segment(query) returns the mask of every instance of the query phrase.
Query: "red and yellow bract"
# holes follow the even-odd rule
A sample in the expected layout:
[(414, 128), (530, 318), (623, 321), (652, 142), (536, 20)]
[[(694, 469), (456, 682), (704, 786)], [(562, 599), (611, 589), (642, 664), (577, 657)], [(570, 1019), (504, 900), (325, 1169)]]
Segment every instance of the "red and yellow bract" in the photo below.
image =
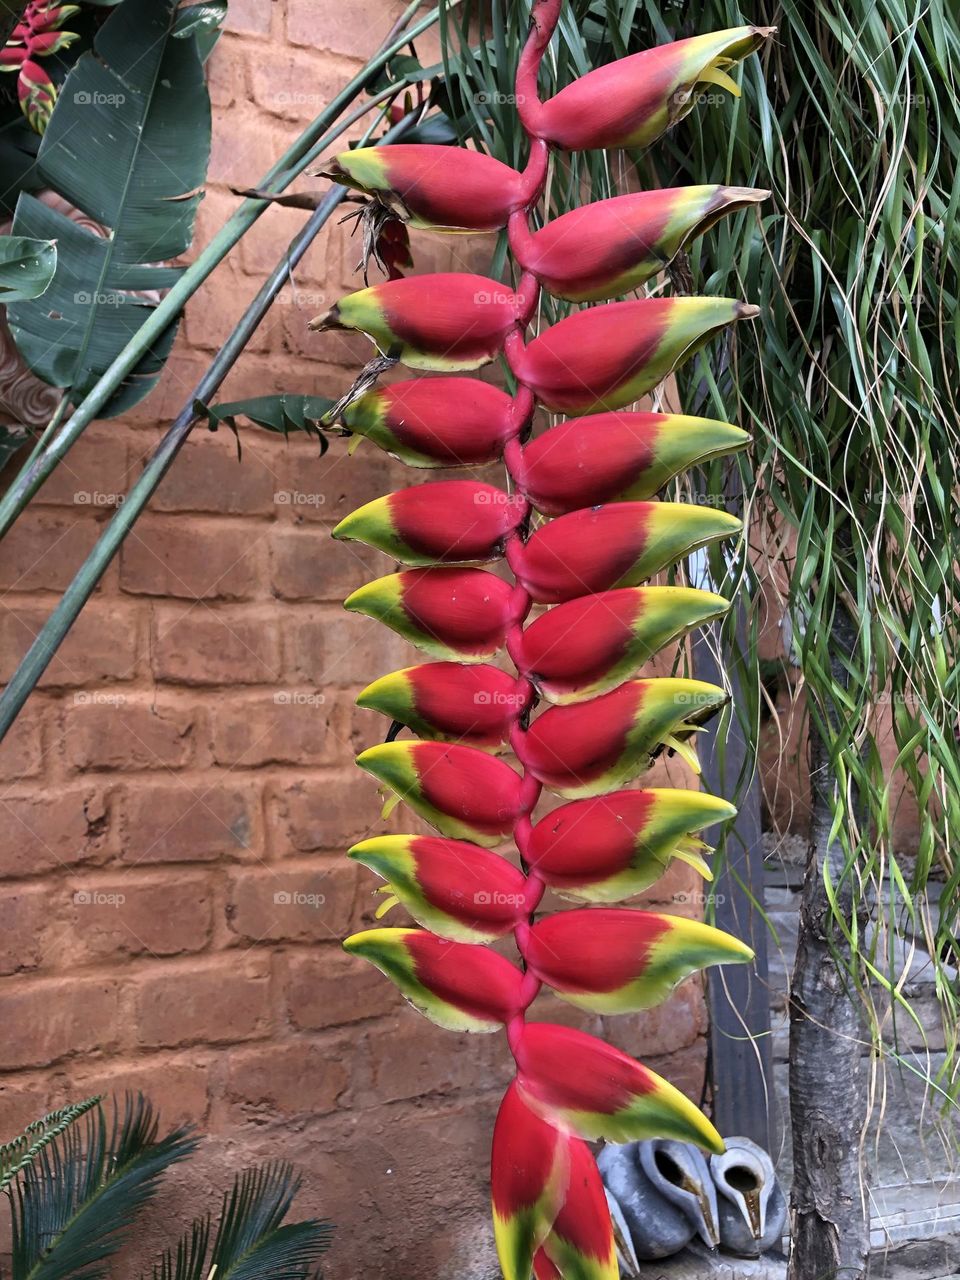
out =
[[(422, 928), (371, 929), (344, 944), (382, 969), (418, 1010), (452, 1030), (504, 1031), (517, 1067), (495, 1125), (491, 1175), (495, 1236), (505, 1280), (615, 1280), (618, 1262), (602, 1185), (587, 1141), (671, 1137), (721, 1152), (723, 1139), (702, 1112), (673, 1086), (618, 1049), (570, 1027), (525, 1020), (543, 985), (571, 1003), (602, 1014), (648, 1008), (698, 968), (752, 959), (747, 945), (698, 921), (612, 905), (648, 888), (676, 858), (711, 877), (699, 832), (736, 814), (732, 804), (697, 790), (623, 789), (665, 749), (697, 764), (685, 740), (727, 701), (724, 688), (684, 678), (639, 678), (638, 669), (656, 652), (725, 613), (729, 602), (709, 592), (648, 582), (700, 547), (739, 535), (741, 522), (725, 509), (655, 500), (667, 482), (686, 468), (743, 448), (749, 439), (738, 427), (711, 419), (630, 411), (628, 407), (721, 331), (759, 310), (735, 299), (653, 296), (612, 302), (659, 271), (694, 235), (766, 194), (749, 188), (701, 187), (632, 194), (576, 210), (533, 233), (529, 218), (544, 189), (549, 149), (647, 145), (691, 110), (704, 83), (737, 90), (727, 70), (760, 46), (769, 31), (752, 27), (694, 37), (627, 58), (584, 76), (544, 103), (538, 97), (538, 70), (559, 19), (562, 0), (533, 0), (530, 36), (520, 59), (516, 102), (531, 145), (523, 173), (483, 155), (418, 144), (343, 153), (329, 173), (413, 225), (443, 230), (507, 229), (520, 277), (514, 288), (480, 276), (446, 274), (387, 281), (346, 297), (313, 326), (362, 330), (384, 354), (415, 368), (446, 374), (368, 390), (343, 410), (342, 425), (417, 468), (505, 463), (506, 487), (463, 478), (405, 489), (369, 503), (340, 522), (335, 536), (366, 542), (408, 567), (354, 591), (346, 606), (385, 623), (436, 660), (379, 677), (358, 700), (418, 736), (369, 747), (357, 761), (438, 831), (439, 835), (379, 835), (359, 843), (349, 853), (384, 878), (389, 907), (399, 901)], [(525, 341), (543, 287), (565, 300), (599, 302)], [(518, 385), (514, 397), (474, 378), (451, 376), (504, 356)], [(535, 914), (547, 886), (587, 906), (538, 920)], [(533, 816), (544, 786), (570, 801), (538, 821)], [(531, 437), (537, 406), (571, 418)], [(522, 967), (484, 945), (512, 934)], [(495, 849), (512, 836), (519, 866)], [(534, 603), (553, 606), (524, 627)], [(515, 670), (492, 665), (503, 648)], [(511, 748), (520, 772), (495, 753)]]

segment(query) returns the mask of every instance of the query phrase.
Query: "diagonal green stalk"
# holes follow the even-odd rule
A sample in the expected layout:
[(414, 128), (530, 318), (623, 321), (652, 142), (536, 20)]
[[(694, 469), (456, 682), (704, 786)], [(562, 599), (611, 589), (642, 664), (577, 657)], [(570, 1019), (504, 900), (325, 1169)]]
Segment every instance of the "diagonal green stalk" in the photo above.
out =
[[(40, 487), (143, 356), (181, 312), (185, 304), (270, 204), (262, 199), (246, 199), (166, 295), (86, 397), (38, 454), (26, 463), (0, 502), (0, 539), (4, 536)], [(417, 0), (406, 9), (394, 31), (402, 27), (402, 33), (387, 44), (313, 121), (256, 186), (260, 189), (281, 192), (360, 114), (369, 108), (369, 103), (328, 133), (342, 112), (360, 95), (371, 76), (411, 41), (437, 21), (438, 9), (434, 9), (408, 30), (405, 25), (420, 6)]]
[[(188, 398), (128, 495), (101, 535), (28, 650), (0, 698), (0, 738), (1, 742), (131, 529), (200, 418), (195, 402), (207, 402), (218, 390), (305, 252), (347, 193), (345, 188), (333, 188), (294, 239)], [(375, 145), (389, 145), (408, 129), (417, 113), (411, 113), (386, 133)]]

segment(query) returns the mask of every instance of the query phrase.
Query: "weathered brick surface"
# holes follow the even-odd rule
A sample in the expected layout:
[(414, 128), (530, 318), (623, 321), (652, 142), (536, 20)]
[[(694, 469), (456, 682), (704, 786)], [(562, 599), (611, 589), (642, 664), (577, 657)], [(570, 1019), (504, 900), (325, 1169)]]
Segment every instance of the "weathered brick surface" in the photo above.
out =
[(137, 1039), (140, 1045), (153, 1048), (200, 1044), (230, 1043), (261, 1038), (270, 1032), (272, 1020), (269, 965), (261, 959), (247, 959), (239, 966), (231, 956), (216, 956), (202, 967), (191, 961), (189, 965), (165, 966), (161, 971), (142, 976), (137, 987), (135, 1016)]
[[(0, 1142), (38, 1114), (76, 1097), (143, 1089), (159, 1104), (165, 1123), (199, 1122), (209, 1135), (194, 1169), (179, 1170), (144, 1223), (150, 1244), (169, 1241), (202, 1206), (217, 1210), (220, 1192), (239, 1168), (267, 1159), (290, 1159), (305, 1177), (296, 1213), (334, 1218), (340, 1240), (323, 1268), (330, 1280), (460, 1276), (460, 1261), (489, 1255), (487, 1164), (491, 1123), (511, 1065), (501, 1036), (450, 1036), (414, 1014), (387, 980), (338, 946), (345, 933), (374, 923), (376, 877), (343, 856), (351, 843), (373, 833), (422, 829), (402, 807), (384, 821), (376, 783), (351, 765), (352, 752), (383, 737), (383, 718), (354, 708), (354, 697), (373, 677), (416, 661), (412, 647), (370, 620), (341, 612), (338, 601), (365, 580), (394, 571), (389, 557), (328, 538), (339, 518), (385, 491), (426, 481), (364, 443), (352, 458), (338, 438), (321, 457), (315, 439), (274, 437), (241, 420), (242, 461), (231, 432), (195, 429), (0, 755)], [(155, 394), (121, 420), (93, 426), (4, 543), (0, 564), (0, 682), (8, 678), (90, 546), (202, 375), (215, 349), (303, 223), (303, 212), (270, 208), (192, 304)], [(231, 0), (227, 29), (209, 64), (215, 129), (210, 181), (198, 218), (197, 246), (207, 245), (240, 202), (228, 185), (255, 183), (359, 66), (405, 6), (405, 0)], [(333, 224), (316, 241), (221, 391), (223, 401), (287, 391), (338, 396), (371, 349), (360, 337), (308, 334), (305, 322), (357, 284), (358, 244)], [(701, 986), (691, 981), (660, 1011), (604, 1022), (544, 996), (534, 1014), (608, 1035), (699, 1097), (702, 1080), (705, 1015)], [(415, 235), (418, 270), (484, 269), (489, 240)], [(679, 864), (646, 897), (651, 904), (693, 915), (701, 911), (699, 879)], [(126, 1274), (149, 1274), (151, 1260), (136, 1254)], [(420, 57), (436, 61), (436, 43), (418, 41)], [(296, 189), (316, 189), (323, 180), (304, 177)], [(398, 908), (386, 923), (408, 923)]]

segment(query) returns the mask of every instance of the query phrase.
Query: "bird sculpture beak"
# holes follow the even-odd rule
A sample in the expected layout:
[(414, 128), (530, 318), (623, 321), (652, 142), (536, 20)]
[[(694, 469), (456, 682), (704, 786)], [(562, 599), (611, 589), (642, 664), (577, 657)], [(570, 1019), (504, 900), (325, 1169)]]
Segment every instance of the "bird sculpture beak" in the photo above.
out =
[(711, 1170), (718, 1189), (740, 1212), (753, 1239), (758, 1241), (764, 1236), (766, 1228), (767, 1205), (771, 1192), (771, 1179), (761, 1160), (751, 1151), (742, 1147), (731, 1147), (726, 1153), (711, 1158)]

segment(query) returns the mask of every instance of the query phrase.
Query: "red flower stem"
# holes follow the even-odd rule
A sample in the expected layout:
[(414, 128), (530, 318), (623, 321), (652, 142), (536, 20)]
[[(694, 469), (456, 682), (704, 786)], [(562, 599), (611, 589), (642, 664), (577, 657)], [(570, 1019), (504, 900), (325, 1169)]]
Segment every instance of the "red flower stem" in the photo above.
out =
[[(524, 494), (523, 452), (519, 437), (529, 426), (536, 405), (532, 391), (519, 378), (513, 413), (514, 434), (504, 450), (504, 464), (511, 481), (524, 501), (524, 516), (516, 532), (506, 541), (505, 558), (516, 581), (511, 599), (511, 619), (506, 639), (506, 649), (517, 670), (517, 714), (509, 739), (522, 771), (520, 813), (512, 833), (526, 880), (525, 906), (529, 917), (514, 930), (514, 939), (525, 969), (520, 996), (520, 1010), (506, 1027), (509, 1048), (517, 1061), (526, 1012), (539, 993), (542, 983), (525, 965), (530, 931), (546, 885), (529, 863), (533, 824), (531, 816), (543, 787), (528, 767), (525, 748), (526, 727), (537, 696), (527, 667), (523, 649), (524, 624), (533, 601), (520, 581), (519, 570), (533, 507)], [(529, 122), (535, 118), (539, 102), (537, 87), (539, 68), (559, 18), (562, 0), (534, 0), (530, 33), (520, 60), (516, 85), (517, 100), (523, 125), (531, 141), (531, 154), (525, 171), (529, 198), (523, 209), (510, 216), (509, 228), (511, 250), (523, 269), (523, 256), (513, 251), (530, 241), (529, 217), (545, 185), (549, 147)], [(541, 293), (539, 282), (529, 271), (523, 270), (517, 292), (522, 300), (517, 328), (506, 339), (505, 354), (512, 368), (524, 343), (523, 332), (537, 310)]]

